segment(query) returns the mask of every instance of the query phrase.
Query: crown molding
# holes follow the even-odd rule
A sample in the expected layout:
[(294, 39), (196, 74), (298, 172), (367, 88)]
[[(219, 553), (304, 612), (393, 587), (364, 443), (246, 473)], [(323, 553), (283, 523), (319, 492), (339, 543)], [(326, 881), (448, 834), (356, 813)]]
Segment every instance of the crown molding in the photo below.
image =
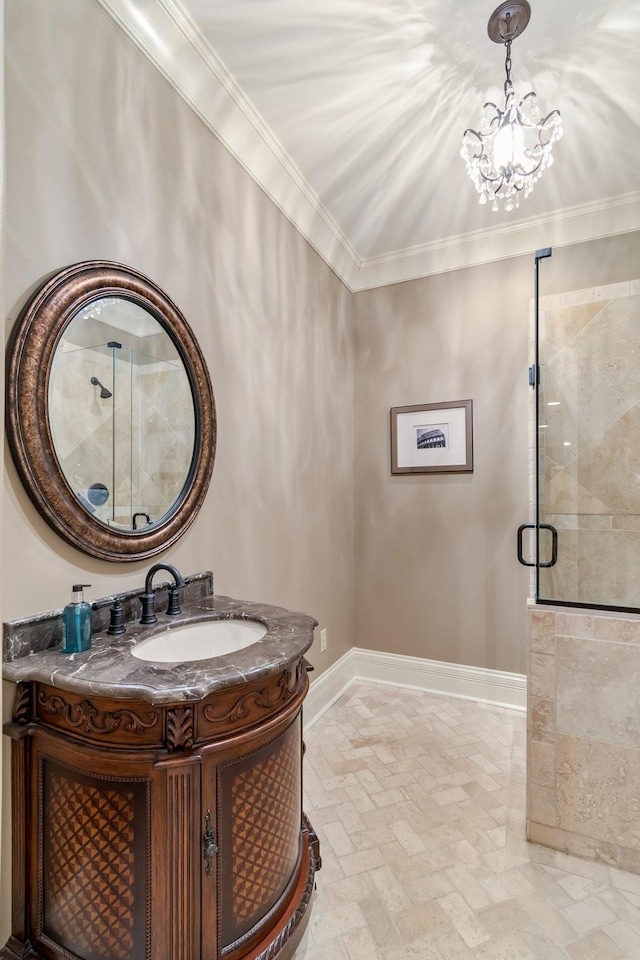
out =
[(208, 44), (191, 18), (177, 0), (96, 0), (152, 63), (339, 277), (350, 289), (358, 271), (361, 259), (270, 129), (265, 123), (222, 62)]
[(521, 219), (512, 223), (448, 237), (441, 240), (374, 258), (364, 259), (352, 285), (354, 292), (530, 254), (542, 247), (560, 247), (597, 238), (640, 230), (640, 191), (634, 191), (620, 196), (557, 210), (536, 218)]
[(210, 46), (178, 0), (96, 0), (153, 64), (352, 292), (360, 291), (532, 253), (542, 246), (559, 246), (640, 229), (640, 191), (594, 203), (557, 210), (538, 218), (521, 219), (513, 223), (458, 235), (378, 257), (362, 259), (285, 150)]

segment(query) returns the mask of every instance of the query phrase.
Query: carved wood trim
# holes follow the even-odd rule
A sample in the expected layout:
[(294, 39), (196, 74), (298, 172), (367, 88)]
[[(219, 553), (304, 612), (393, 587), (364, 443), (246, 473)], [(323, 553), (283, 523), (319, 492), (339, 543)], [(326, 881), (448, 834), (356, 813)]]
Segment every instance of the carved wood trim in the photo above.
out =
[(250, 706), (270, 710), (285, 702), (289, 695), (285, 685), (289, 675), (285, 670), (285, 677), (279, 681), (280, 691), (272, 700), (269, 696), (269, 687), (264, 687), (259, 690), (251, 691), (241, 696), (235, 703), (230, 710), (223, 714), (216, 715), (213, 704), (208, 705), (204, 710), (204, 717), (212, 723), (234, 723), (239, 720), (247, 719), (251, 714)]
[(43, 960), (42, 955), (36, 952), (28, 941), (24, 942), (19, 941), (16, 937), (11, 936), (4, 947), (0, 951), (0, 960)]
[(303, 831), (307, 834), (309, 847), (311, 855), (315, 862), (315, 870), (318, 871), (322, 868), (322, 860), (320, 852), (320, 841), (314, 829), (311, 824), (307, 815), (303, 811), (302, 818), (302, 823)]
[(264, 718), (265, 712), (271, 712), (287, 703), (298, 690), (301, 681), (305, 674), (299, 661), (294, 670), (285, 669), (275, 683), (272, 677), (264, 686), (250, 690), (237, 697), (230, 708), (220, 712), (215, 703), (210, 703), (204, 707), (203, 716), (210, 724), (232, 726), (247, 720), (253, 722)]
[(34, 719), (34, 684), (31, 682), (20, 682), (17, 685), (12, 716), (13, 721), (18, 724), (24, 725), (30, 722)]
[(149, 710), (145, 720), (133, 710), (124, 708), (113, 711), (102, 710), (86, 699), (78, 703), (69, 702), (59, 695), (51, 695), (42, 690), (38, 694), (38, 703), (46, 714), (61, 717), (69, 727), (86, 734), (108, 735), (122, 728), (129, 733), (142, 734), (155, 726), (158, 721), (158, 713)]
[(28, 908), (27, 895), (27, 853), (29, 846), (29, 833), (31, 821), (29, 814), (28, 803), (27, 750), (31, 748), (28, 739), (12, 742), (12, 806), (13, 820), (12, 843), (12, 932), (17, 939), (24, 939), (28, 930), (27, 912)]
[(201, 866), (200, 823), (200, 805), (195, 798), (199, 791), (200, 768), (186, 768), (177, 767), (168, 771), (167, 778), (168, 875), (168, 922), (167, 935), (171, 960), (198, 960), (200, 945), (200, 924), (199, 873)]
[(195, 738), (195, 724), (194, 707), (190, 705), (182, 707), (172, 707), (166, 711), (166, 728), (165, 745), (168, 751), (189, 750), (194, 746)]

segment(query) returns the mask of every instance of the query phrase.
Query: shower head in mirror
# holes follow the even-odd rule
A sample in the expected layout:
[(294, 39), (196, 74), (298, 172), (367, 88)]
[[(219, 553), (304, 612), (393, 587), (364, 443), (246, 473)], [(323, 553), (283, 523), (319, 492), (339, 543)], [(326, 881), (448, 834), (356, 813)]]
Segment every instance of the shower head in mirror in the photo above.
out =
[(90, 383), (95, 386), (100, 386), (100, 399), (107, 399), (112, 397), (112, 392), (107, 389), (98, 379), (98, 378), (92, 375)]

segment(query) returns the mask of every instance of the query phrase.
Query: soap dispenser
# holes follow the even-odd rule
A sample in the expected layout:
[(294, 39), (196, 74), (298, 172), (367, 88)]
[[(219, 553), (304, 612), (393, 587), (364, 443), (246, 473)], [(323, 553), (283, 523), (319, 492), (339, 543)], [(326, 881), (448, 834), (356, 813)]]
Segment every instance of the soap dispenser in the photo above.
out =
[(73, 588), (72, 601), (64, 607), (62, 621), (63, 645), (63, 653), (73, 654), (88, 650), (91, 646), (92, 638), (92, 613), (90, 604), (84, 601), (83, 589), (92, 586), (88, 584), (75, 584)]

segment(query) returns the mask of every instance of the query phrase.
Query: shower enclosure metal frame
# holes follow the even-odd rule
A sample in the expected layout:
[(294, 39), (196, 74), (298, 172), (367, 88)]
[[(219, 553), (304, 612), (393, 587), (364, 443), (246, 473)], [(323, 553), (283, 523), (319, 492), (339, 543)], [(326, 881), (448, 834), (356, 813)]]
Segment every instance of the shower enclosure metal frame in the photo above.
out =
[[(550, 246), (536, 251), (534, 257), (534, 313), (533, 362), (528, 371), (529, 386), (533, 389), (535, 398), (533, 419), (535, 442), (534, 477), (533, 482), (534, 499), (533, 521), (521, 524), (517, 531), (517, 556), (520, 563), (534, 569), (535, 599), (536, 604), (627, 613), (640, 613), (640, 606), (627, 605), (623, 603), (603, 603), (567, 598), (544, 596), (541, 584), (541, 571), (555, 566), (562, 551), (561, 536), (556, 526), (543, 520), (541, 488), (541, 422), (540, 417), (541, 385), (540, 328), (540, 262), (551, 257), (553, 252)], [(549, 531), (551, 535), (551, 555), (549, 559), (542, 559), (541, 531)], [(525, 558), (523, 541), (527, 530), (534, 531), (533, 542), (534, 558)]]

